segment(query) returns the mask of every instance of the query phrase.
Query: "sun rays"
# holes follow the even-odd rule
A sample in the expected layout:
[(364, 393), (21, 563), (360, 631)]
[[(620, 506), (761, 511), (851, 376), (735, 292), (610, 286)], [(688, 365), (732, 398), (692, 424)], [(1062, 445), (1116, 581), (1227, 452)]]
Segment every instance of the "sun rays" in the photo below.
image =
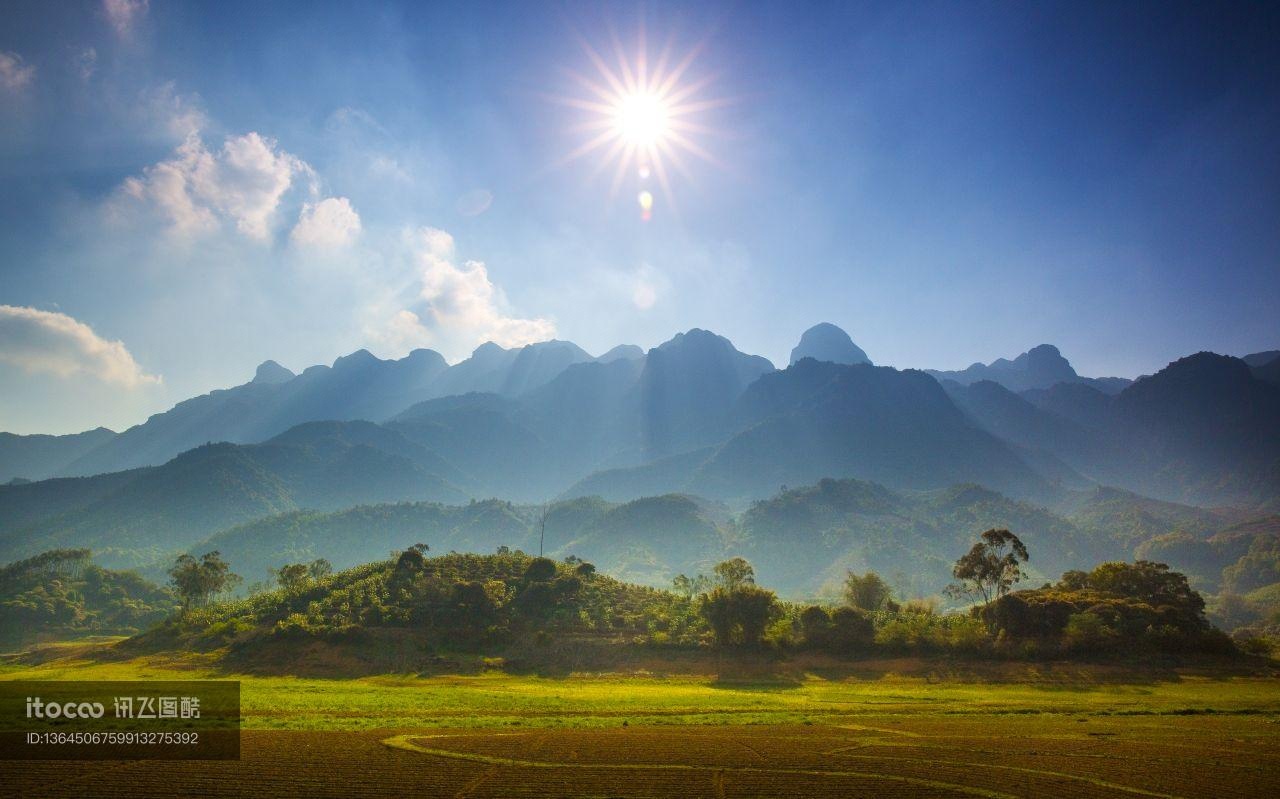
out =
[(719, 165), (717, 158), (697, 140), (716, 131), (703, 119), (708, 111), (729, 101), (703, 96), (714, 77), (693, 78), (690, 73), (701, 47), (696, 45), (677, 59), (673, 55), (673, 42), (669, 39), (653, 61), (642, 28), (634, 52), (629, 53), (615, 33), (612, 37), (611, 60), (580, 36), (579, 41), (594, 71), (590, 76), (569, 70), (568, 75), (582, 94), (575, 96), (553, 96), (551, 100), (581, 112), (581, 119), (570, 129), (583, 140), (554, 164), (559, 167), (589, 156), (597, 159), (590, 178), (610, 172), (610, 196), (617, 197), (628, 178), (634, 181), (642, 220), (649, 221), (655, 205), (654, 188), (659, 189), (666, 205), (674, 210), (673, 174), (691, 182), (690, 157)]

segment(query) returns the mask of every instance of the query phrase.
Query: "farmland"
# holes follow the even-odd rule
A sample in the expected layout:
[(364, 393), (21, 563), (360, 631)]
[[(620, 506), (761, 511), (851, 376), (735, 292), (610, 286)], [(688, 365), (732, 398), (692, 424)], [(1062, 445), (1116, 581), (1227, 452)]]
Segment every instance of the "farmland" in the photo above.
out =
[[(553, 678), (501, 673), (432, 676), (394, 675), (349, 679), (241, 676), (244, 729), (241, 762), (0, 763), (0, 796), (184, 795), (437, 796), (1053, 796), (1265, 796), (1280, 793), (1280, 682), (1268, 674), (1218, 674), (1211, 668), (1134, 672), (1089, 665), (963, 664), (903, 660), (859, 663), (842, 675), (584, 674)], [(8, 662), (0, 676), (6, 679), (153, 679), (237, 677), (193, 658), (101, 659), (91, 649), (71, 648), (42, 662)]]

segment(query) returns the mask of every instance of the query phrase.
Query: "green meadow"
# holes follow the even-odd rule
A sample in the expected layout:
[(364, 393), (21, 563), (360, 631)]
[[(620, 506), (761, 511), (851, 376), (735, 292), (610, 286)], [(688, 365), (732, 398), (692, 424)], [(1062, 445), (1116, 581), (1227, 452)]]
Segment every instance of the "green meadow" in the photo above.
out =
[(0, 679), (99, 680), (240, 679), (245, 729), (340, 730), (422, 727), (592, 727), (622, 725), (817, 724), (847, 715), (999, 715), (1006, 714), (1109, 715), (1255, 715), (1280, 718), (1280, 681), (1270, 676), (1226, 674), (1190, 670), (1129, 674), (1100, 666), (1011, 664), (996, 670), (988, 664), (945, 664), (910, 660), (857, 663), (841, 676), (810, 673), (729, 679), (718, 675), (585, 674), (551, 677), (511, 674), (495, 670), (473, 675), (421, 676), (407, 674), (332, 679), (236, 674), (194, 658), (141, 657), (129, 660), (102, 660), (99, 653), (79, 647), (39, 664), (8, 663), (0, 667)]

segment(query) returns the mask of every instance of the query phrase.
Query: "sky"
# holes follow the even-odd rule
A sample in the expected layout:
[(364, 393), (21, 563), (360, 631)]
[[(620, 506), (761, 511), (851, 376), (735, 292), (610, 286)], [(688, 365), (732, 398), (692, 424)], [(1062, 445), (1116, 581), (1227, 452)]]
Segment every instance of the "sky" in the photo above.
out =
[[(781, 366), (804, 329), (823, 320), (841, 325), (877, 364), (956, 369), (1053, 342), (1083, 375), (1139, 376), (1201, 349), (1239, 355), (1280, 346), (1280, 40), (1280, 6), (1258, 3), (420, 3), (171, 3), (160, 0), (97, 0), (93, 2), (6, 2), (0, 12), (0, 431), (66, 433), (104, 425), (120, 430), (193, 395), (243, 382), (268, 358), (297, 371), (364, 347), (382, 358), (429, 346), (456, 362), (487, 339), (510, 347), (554, 337), (574, 341), (595, 355), (623, 342), (652, 347), (690, 327), (710, 329)], [(616, 94), (592, 53), (632, 96), (643, 51), (649, 76), (668, 75), (665, 131), (646, 175), (635, 158), (619, 167), (612, 140), (580, 154), (597, 135), (637, 136), (609, 109)]]

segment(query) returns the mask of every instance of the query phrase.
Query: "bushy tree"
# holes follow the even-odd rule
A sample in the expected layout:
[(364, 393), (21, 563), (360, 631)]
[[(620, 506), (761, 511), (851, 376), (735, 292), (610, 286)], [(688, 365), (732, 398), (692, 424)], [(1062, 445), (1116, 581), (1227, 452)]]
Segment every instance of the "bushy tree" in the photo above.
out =
[(201, 556), (199, 560), (188, 554), (184, 554), (179, 557), (169, 571), (170, 581), (182, 601), (182, 608), (184, 612), (192, 607), (204, 604), (213, 596), (230, 589), (241, 582), (240, 576), (231, 572), (229, 565), (221, 557), (219, 551), (212, 551)]
[(711, 628), (717, 643), (723, 646), (734, 645), (749, 647), (759, 646), (769, 623), (778, 617), (779, 610), (775, 593), (751, 584), (740, 584), (731, 590), (720, 585), (701, 597), (698, 610)]
[(306, 585), (309, 579), (307, 564), (295, 563), (285, 565), (273, 571), (280, 586), (289, 592), (296, 592)]
[(743, 585), (754, 584), (754, 569), (750, 562), (741, 557), (736, 557), (717, 564), (713, 571), (719, 586), (731, 591)]
[(842, 607), (832, 611), (831, 618), (830, 645), (832, 650), (840, 654), (851, 654), (870, 647), (875, 640), (875, 627), (870, 614), (860, 608)]
[(532, 560), (526, 570), (525, 574), (525, 578), (532, 582), (545, 582), (553, 579), (556, 575), (556, 565), (554, 561), (550, 559), (542, 557), (537, 557)]
[(692, 577), (681, 574), (673, 579), (672, 584), (673, 592), (687, 599), (691, 599), (709, 591), (713, 583), (712, 579), (700, 574)]
[(849, 570), (846, 577), (844, 588), (844, 596), (847, 604), (851, 607), (870, 612), (888, 609), (892, 602), (892, 590), (886, 581), (873, 570), (861, 576)]
[(319, 580), (331, 574), (333, 570), (332, 564), (326, 558), (320, 558), (313, 561), (307, 565), (308, 576), (313, 580)]

